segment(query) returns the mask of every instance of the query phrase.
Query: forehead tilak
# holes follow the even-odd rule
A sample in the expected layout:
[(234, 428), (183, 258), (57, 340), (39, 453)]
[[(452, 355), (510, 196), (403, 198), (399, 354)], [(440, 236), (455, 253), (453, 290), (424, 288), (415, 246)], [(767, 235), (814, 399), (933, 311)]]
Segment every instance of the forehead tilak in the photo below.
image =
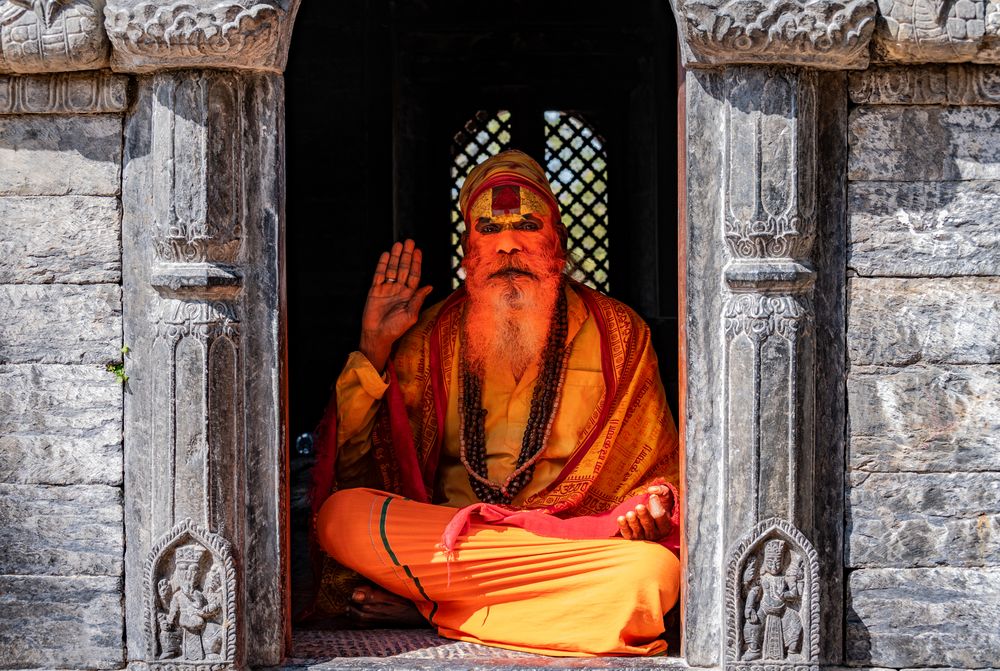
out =
[(532, 189), (516, 185), (501, 185), (483, 191), (469, 209), (469, 221), (473, 223), (483, 218), (492, 219), (501, 219), (512, 216), (521, 216), (531, 213), (542, 215), (550, 214), (550, 207), (542, 196)]

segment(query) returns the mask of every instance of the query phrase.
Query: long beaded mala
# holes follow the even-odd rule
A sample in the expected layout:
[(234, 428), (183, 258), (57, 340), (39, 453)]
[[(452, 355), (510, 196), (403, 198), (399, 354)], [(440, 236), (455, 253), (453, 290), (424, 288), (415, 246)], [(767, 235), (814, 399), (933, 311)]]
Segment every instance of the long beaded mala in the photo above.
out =
[(482, 378), (469, 369), (464, 355), (460, 357), (458, 401), (461, 419), (459, 428), (460, 458), (469, 475), (472, 488), (481, 502), (510, 505), (515, 496), (530, 482), (537, 462), (545, 448), (558, 407), (570, 350), (566, 343), (568, 329), (567, 302), (564, 290), (560, 287), (556, 307), (542, 354), (542, 366), (532, 394), (530, 410), (516, 467), (503, 483), (496, 483), (488, 479), (485, 424), (487, 410), (482, 407)]

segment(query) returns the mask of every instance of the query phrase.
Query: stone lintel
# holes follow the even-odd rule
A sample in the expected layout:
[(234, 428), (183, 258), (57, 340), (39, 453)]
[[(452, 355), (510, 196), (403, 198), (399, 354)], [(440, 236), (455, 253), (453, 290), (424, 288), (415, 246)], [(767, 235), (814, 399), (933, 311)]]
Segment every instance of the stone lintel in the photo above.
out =
[[(782, 65), (827, 70), (864, 70), (872, 59), (877, 64), (962, 63), (1000, 64), (1000, 5), (989, 0), (960, 0), (940, 9), (935, 2), (927, 9), (912, 0), (862, 0), (797, 2), (793, 0), (672, 0), (684, 64), (688, 69), (751, 64)], [(286, 65), (289, 44), (299, 0), (48, 0), (36, 3), (9, 3), (0, 17), (0, 73), (36, 73), (93, 70), (110, 66), (118, 72), (145, 73), (178, 68), (244, 69), (281, 73)]]

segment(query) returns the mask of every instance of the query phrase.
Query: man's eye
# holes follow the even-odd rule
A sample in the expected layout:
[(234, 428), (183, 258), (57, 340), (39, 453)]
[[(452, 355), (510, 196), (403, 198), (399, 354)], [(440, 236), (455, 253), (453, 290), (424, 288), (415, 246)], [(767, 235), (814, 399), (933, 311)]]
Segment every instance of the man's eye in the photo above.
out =
[(537, 222), (527, 221), (523, 221), (518, 224), (517, 228), (520, 230), (530, 231), (534, 231), (539, 230), (540, 226)]
[(485, 234), (492, 233), (496, 233), (500, 231), (500, 227), (496, 224), (485, 224), (480, 227), (480, 232)]

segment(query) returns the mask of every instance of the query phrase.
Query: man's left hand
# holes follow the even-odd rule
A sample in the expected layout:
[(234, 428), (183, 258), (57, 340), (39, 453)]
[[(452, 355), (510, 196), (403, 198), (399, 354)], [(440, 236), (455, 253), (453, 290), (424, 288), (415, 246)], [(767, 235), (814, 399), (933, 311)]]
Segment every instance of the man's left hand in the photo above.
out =
[(649, 496), (647, 505), (640, 504), (636, 506), (635, 510), (618, 517), (618, 523), (622, 537), (631, 540), (637, 540), (658, 541), (668, 535), (674, 527), (671, 520), (673, 508), (675, 504), (672, 491), (666, 486), (655, 485), (646, 489)]

